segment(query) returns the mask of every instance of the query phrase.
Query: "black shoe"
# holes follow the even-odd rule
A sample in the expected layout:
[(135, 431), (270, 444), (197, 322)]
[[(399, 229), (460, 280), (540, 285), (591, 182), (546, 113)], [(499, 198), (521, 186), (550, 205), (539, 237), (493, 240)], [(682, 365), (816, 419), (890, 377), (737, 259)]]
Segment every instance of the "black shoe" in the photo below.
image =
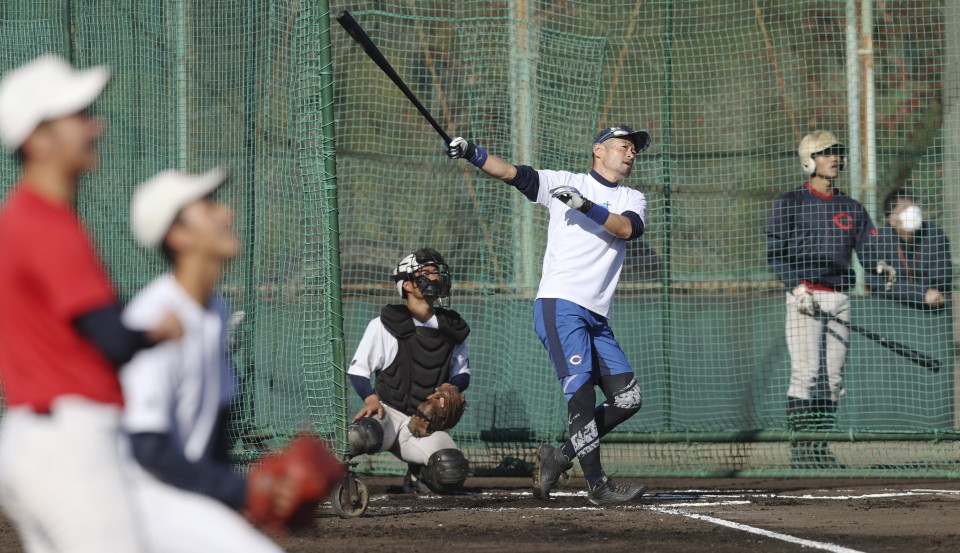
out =
[(547, 444), (542, 444), (537, 452), (537, 458), (533, 475), (533, 496), (538, 499), (548, 499), (550, 492), (561, 476), (568, 478), (566, 472), (573, 467), (573, 462), (563, 454), (562, 450)]
[(591, 504), (598, 505), (624, 503), (634, 501), (640, 498), (648, 487), (645, 483), (627, 484), (617, 484), (605, 475), (592, 487), (588, 486), (588, 498)]
[(403, 483), (403, 493), (426, 494), (430, 493), (428, 486), (419, 479), (420, 470), (422, 466), (415, 464), (408, 464), (408, 468)]
[(828, 442), (821, 442), (814, 447), (814, 456), (816, 460), (816, 468), (830, 470), (846, 469), (847, 467), (839, 462), (833, 454), (829, 450)]
[(808, 469), (819, 469), (817, 457), (815, 453), (813, 442), (797, 442), (791, 445), (791, 469), (799, 470)]

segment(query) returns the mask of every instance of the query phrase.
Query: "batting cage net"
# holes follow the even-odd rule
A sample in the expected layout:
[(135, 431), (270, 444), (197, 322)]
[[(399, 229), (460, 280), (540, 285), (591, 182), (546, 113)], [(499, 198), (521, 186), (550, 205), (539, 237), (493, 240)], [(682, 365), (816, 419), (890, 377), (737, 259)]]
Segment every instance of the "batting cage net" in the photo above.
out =
[[(548, 356), (534, 330), (532, 314), (546, 239), (547, 212), (465, 162), (447, 160), (441, 139), (331, 16), (348, 8), (450, 136), (463, 136), (513, 163), (578, 172), (589, 171), (591, 139), (600, 128), (621, 123), (648, 130), (654, 140), (624, 183), (645, 193), (649, 203), (645, 236), (629, 243), (610, 322), (643, 391), (643, 409), (603, 440), (604, 466), (623, 475), (960, 475), (952, 267), (960, 241), (960, 119), (960, 3), (931, 0), (713, 0), (367, 0), (322, 2), (309, 0), (169, 0), (162, 2), (62, 0), (6, 3), (0, 8), (0, 61), (4, 70), (45, 51), (60, 52), (81, 67), (105, 62), (114, 67), (114, 81), (94, 108), (109, 121), (102, 169), (85, 181), (80, 205), (125, 299), (163, 269), (158, 256), (135, 247), (127, 229), (127, 202), (135, 183), (162, 168), (226, 166), (232, 177), (220, 196), (234, 206), (245, 247), (222, 287), (243, 318), (236, 333), (240, 391), (235, 429), (250, 452), (308, 426), (337, 437), (362, 402), (345, 386), (344, 369), (368, 324), (386, 303), (401, 302), (389, 275), (402, 257), (426, 245), (441, 251), (453, 269), (452, 307), (471, 324), (469, 407), (454, 435), (477, 473), (528, 474), (538, 444), (564, 438), (568, 411)], [(806, 183), (797, 145), (815, 129), (830, 130), (847, 148), (839, 189), (860, 202), (876, 226), (875, 257), (863, 252), (846, 299), (813, 289), (825, 312), (798, 316), (790, 290), (809, 268), (776, 252), (784, 243), (817, 260), (855, 231), (853, 215), (841, 212), (810, 229), (793, 226), (799, 212), (778, 210), (775, 198)], [(387, 453), (359, 459), (363, 470), (392, 473), (406, 468)], [(14, 181), (15, 166), (3, 159), (3, 184)], [(876, 273), (879, 259), (892, 269)]]

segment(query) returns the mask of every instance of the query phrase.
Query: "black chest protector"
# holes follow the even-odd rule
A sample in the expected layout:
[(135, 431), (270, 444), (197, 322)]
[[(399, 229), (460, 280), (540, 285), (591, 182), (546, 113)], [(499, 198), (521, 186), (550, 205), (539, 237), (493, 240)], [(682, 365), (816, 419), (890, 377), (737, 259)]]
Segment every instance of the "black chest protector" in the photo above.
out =
[(398, 352), (392, 363), (377, 374), (375, 389), (381, 401), (408, 415), (416, 413), (419, 405), (440, 385), (449, 380), (449, 370), (454, 348), (466, 339), (470, 331), (468, 326), (456, 311), (439, 308), (435, 309), (439, 329), (415, 326), (410, 312), (405, 305), (388, 305), (382, 309), (380, 319), (387, 331), (398, 340)]

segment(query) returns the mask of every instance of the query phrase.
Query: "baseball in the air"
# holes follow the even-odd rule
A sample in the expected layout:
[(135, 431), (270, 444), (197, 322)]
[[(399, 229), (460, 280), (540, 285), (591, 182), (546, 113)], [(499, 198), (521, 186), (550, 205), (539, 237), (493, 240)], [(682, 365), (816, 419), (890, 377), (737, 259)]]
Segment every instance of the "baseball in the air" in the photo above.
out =
[(899, 217), (902, 228), (907, 231), (916, 231), (921, 228), (923, 220), (921, 207), (914, 205), (909, 205), (900, 213)]

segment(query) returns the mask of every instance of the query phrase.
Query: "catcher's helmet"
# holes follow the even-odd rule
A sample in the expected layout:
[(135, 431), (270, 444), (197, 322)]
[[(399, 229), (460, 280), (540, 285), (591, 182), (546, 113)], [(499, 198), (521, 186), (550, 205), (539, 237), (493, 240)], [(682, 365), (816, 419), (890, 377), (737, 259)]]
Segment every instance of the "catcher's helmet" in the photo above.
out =
[(817, 155), (836, 155), (840, 157), (840, 169), (843, 169), (846, 161), (845, 156), (845, 146), (839, 142), (835, 135), (829, 131), (821, 130), (816, 130), (804, 136), (799, 145), (798, 149), (798, 153), (804, 173), (809, 176), (814, 174), (816, 167), (816, 163), (813, 157)]
[[(403, 286), (403, 281), (412, 281), (420, 289), (422, 296), (430, 298), (444, 298), (450, 296), (451, 278), (448, 266), (439, 252), (432, 248), (422, 248), (413, 253), (408, 255), (401, 260), (393, 271), (392, 277), (396, 284), (401, 297), (405, 297)], [(439, 275), (439, 280), (432, 280), (421, 273), (421, 269), (428, 266), (435, 267)]]

